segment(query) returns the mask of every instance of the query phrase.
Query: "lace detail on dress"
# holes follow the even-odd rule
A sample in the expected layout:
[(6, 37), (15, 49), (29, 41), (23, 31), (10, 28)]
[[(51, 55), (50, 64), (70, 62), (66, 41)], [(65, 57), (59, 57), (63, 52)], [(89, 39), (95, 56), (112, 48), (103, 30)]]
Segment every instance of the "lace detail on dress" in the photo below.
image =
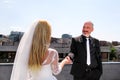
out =
[(48, 56), (44, 62), (43, 61), (43, 65), (50, 64), (51, 65), (52, 73), (55, 75), (59, 74), (61, 71), (61, 67), (59, 65), (59, 61), (58, 63), (59, 59), (58, 52), (54, 49), (50, 48), (48, 49), (49, 51)]
[(59, 65), (59, 61), (58, 63), (59, 59), (58, 53), (55, 49), (53, 53), (54, 53), (54, 54), (51, 64), (51, 68), (54, 75), (58, 75), (61, 71), (61, 67)]
[(49, 51), (48, 55), (46, 59), (43, 63), (42, 67), (41, 68), (38, 72), (39, 73), (34, 73), (30, 70), (28, 70), (27, 79), (28, 80), (58, 80), (54, 77), (56, 76), (53, 76), (53, 74), (56, 75), (60, 73), (61, 71), (61, 67), (59, 65), (59, 61), (58, 63), (59, 59), (58, 52), (56, 50), (49, 48), (48, 51)]

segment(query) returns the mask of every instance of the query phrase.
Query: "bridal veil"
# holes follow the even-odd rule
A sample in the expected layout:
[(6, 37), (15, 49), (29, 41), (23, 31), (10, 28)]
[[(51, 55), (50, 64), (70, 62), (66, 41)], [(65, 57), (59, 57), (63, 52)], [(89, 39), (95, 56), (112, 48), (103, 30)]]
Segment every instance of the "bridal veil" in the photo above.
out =
[(14, 62), (12, 71), (10, 80), (26, 80), (27, 77), (28, 65), (29, 52), (31, 47), (32, 41), (33, 36), (35, 28), (38, 22), (37, 20), (30, 28), (29, 30), (28, 28), (28, 31), (24, 33), (23, 37), (22, 37), (18, 47), (17, 49), (16, 56)]

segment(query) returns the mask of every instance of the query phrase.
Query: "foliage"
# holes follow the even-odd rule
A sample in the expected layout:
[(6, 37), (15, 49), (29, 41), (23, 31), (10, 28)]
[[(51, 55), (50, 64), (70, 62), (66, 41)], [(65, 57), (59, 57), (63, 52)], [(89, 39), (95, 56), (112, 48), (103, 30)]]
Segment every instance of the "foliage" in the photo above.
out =
[(116, 60), (117, 58), (116, 54), (116, 50), (113, 46), (111, 49), (111, 51), (109, 57), (110, 60)]

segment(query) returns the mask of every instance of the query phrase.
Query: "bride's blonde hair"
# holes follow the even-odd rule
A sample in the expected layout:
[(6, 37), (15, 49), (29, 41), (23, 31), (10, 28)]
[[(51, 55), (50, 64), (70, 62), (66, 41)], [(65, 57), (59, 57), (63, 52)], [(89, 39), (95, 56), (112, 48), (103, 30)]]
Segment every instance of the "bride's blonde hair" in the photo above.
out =
[[(48, 49), (50, 43), (51, 37), (51, 27), (48, 22), (44, 20), (39, 20), (41, 21), (38, 21), (37, 25), (34, 27), (36, 27), (34, 33), (31, 47), (28, 63), (28, 67), (32, 70), (36, 71), (36, 70), (40, 69), (42, 64), (45, 59), (45, 54)], [(26, 45), (27, 47), (27, 42)]]

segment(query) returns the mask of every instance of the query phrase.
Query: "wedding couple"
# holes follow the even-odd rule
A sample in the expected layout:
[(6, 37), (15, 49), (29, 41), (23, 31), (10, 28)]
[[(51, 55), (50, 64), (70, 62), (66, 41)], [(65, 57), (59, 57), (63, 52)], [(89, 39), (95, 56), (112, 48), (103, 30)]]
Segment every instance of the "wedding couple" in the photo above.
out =
[[(51, 39), (51, 27), (49, 23), (45, 20), (39, 20), (33, 24), (30, 28), (23, 36), (20, 42), (17, 50), (15, 59), (11, 76), (10, 80), (57, 80), (57, 78), (53, 75), (58, 75), (61, 71), (65, 64), (69, 64), (73, 63), (72, 70), (71, 69), (71, 74), (74, 75), (74, 80), (99, 80), (100, 76), (102, 72), (101, 71), (101, 62), (99, 61), (100, 57), (99, 51), (97, 52), (99, 53), (95, 52), (91, 55), (94, 55), (94, 53), (97, 53), (95, 56), (91, 57), (91, 60), (95, 60), (96, 61), (92, 61), (95, 62), (95, 69), (96, 70), (98, 69), (99, 72), (99, 68), (100, 66), (100, 72), (96, 79), (90, 77), (90, 75), (94, 76), (93, 74), (96, 74), (97, 70), (95, 73), (92, 72), (94, 71), (92, 68), (88, 70), (92, 70), (90, 71), (86, 71), (87, 67), (85, 67), (86, 66), (83, 62), (82, 64), (82, 60), (84, 62), (85, 60), (84, 58), (86, 55), (82, 58), (80, 53), (81, 53), (82, 48), (81, 50), (77, 50), (80, 49), (76, 46), (82, 46), (79, 48), (85, 47), (81, 45), (81, 42), (78, 44), (79, 40), (78, 42), (77, 38), (73, 40), (72, 38), (72, 41), (71, 48), (70, 52), (74, 55), (74, 59), (73, 56), (66, 56), (61, 62), (57, 62), (59, 61), (59, 57), (58, 53), (55, 49), (49, 48), (50, 43)], [(89, 34), (93, 31), (91, 30), (92, 26), (89, 30), (88, 28), (91, 24), (89, 21), (83, 29), (83, 33), (87, 34), (88, 32)], [(84, 79), (84, 77), (88, 76), (88, 74), (90, 79)], [(80, 73), (84, 72), (84, 75), (79, 74), (78, 71), (80, 71)], [(96, 44), (98, 42), (95, 38), (94, 40)], [(71, 57), (75, 60), (71, 60), (70, 58)], [(91, 66), (94, 65), (94, 63), (91, 63)], [(84, 36), (88, 36), (89, 38), (89, 35), (84, 35)], [(93, 47), (96, 47), (96, 49), (98, 48), (94, 45)], [(85, 52), (83, 52), (82, 55), (84, 55)], [(83, 36), (82, 34), (82, 37), (78, 37), (80, 38), (84, 37)], [(79, 62), (80, 62), (79, 67), (78, 64)], [(97, 61), (96, 59), (96, 55), (97, 57)], [(85, 72), (83, 71), (85, 69)], [(79, 58), (80, 58), (82, 59), (78, 59)], [(80, 68), (83, 67), (84, 67), (84, 68)], [(85, 66), (83, 66), (84, 64)], [(84, 69), (82, 70), (80, 69)], [(99, 49), (99, 46), (98, 47)]]

